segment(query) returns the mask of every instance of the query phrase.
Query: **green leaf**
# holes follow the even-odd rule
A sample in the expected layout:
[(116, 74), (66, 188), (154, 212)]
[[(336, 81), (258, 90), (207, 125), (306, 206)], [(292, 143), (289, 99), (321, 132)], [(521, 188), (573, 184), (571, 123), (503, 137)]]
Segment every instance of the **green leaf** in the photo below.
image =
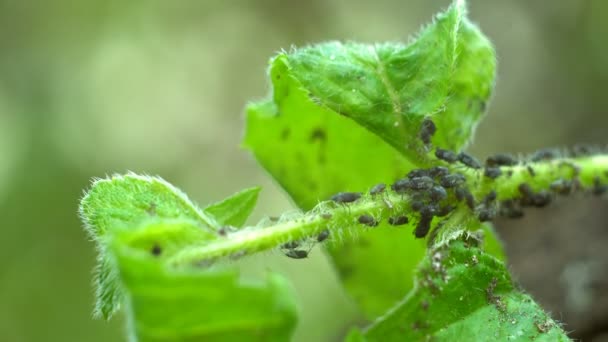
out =
[(121, 289), (111, 261), (106, 254), (105, 236), (116, 227), (135, 227), (143, 220), (158, 218), (188, 218), (197, 222), (202, 230), (211, 232), (219, 226), (212, 217), (204, 213), (180, 191), (165, 181), (159, 178), (130, 174), (125, 175), (115, 175), (108, 179), (96, 180), (89, 191), (83, 198), (80, 204), (79, 211), (85, 224), (85, 228), (98, 247), (98, 265), (96, 269), (94, 283), (96, 287), (96, 303), (94, 312), (96, 316), (101, 316), (108, 320), (119, 308), (122, 298)]
[[(326, 43), (280, 54), (271, 61), (270, 74), (273, 90), (271, 99), (249, 105), (247, 109), (247, 128), (244, 145), (252, 150), (260, 164), (278, 181), (300, 208), (307, 210), (339, 191), (365, 191), (378, 182), (391, 183), (415, 167), (428, 166), (427, 151), (419, 142), (418, 131), (424, 116), (431, 116), (439, 129), (433, 138), (433, 144), (457, 150), (466, 144), (483, 112), (494, 82), (495, 58), (492, 47), (485, 37), (466, 19), (464, 1), (457, 1), (423, 31), (411, 45), (393, 44), (366, 45), (351, 43)], [(352, 295), (368, 317), (374, 317), (384, 312), (409, 292), (415, 266), (424, 255), (425, 243), (412, 239), (411, 226), (399, 229), (383, 225), (355, 242), (348, 242), (342, 246), (329, 246), (332, 258), (348, 292)]]
[(206, 214), (214, 218), (218, 224), (224, 226), (226, 225), (236, 227), (240, 227), (244, 224), (251, 213), (257, 201), (258, 195), (261, 189), (260, 187), (253, 187), (241, 191), (219, 202), (207, 206), (203, 211)]
[(465, 1), (456, 1), (445, 13), (439, 14), (434, 22), (421, 32), (416, 41), (409, 45), (390, 43), (372, 45), (332, 42), (313, 46), (281, 54), (274, 59), (273, 64), (281, 63), (287, 66), (284, 74), (271, 71), (275, 88), (275, 103), (279, 103), (283, 93), (277, 90), (276, 77), (297, 79), (312, 100), (336, 113), (349, 118), (381, 137), (415, 163), (419, 164), (426, 150), (422, 148), (418, 135), (420, 124), (424, 117), (431, 116), (438, 128), (433, 143), (459, 151), (471, 137), (474, 126), (479, 120), (484, 111), (494, 83), (495, 58), (492, 46), (479, 30), (466, 19)]
[[(287, 96), (281, 99), (279, 108), (270, 102), (249, 105), (245, 145), (252, 149), (257, 159), (288, 192), (300, 208), (306, 210), (340, 191), (365, 191), (372, 184), (402, 177), (405, 172), (413, 167), (407, 160), (379, 138), (352, 121), (315, 105), (301, 89), (301, 85), (294, 78), (286, 78), (275, 91), (284, 91)], [(357, 241), (328, 247), (346, 288), (368, 316), (373, 317), (382, 313), (405, 295), (410, 288), (402, 282), (403, 278), (411, 279), (416, 265), (423, 255), (425, 248), (423, 243), (412, 238), (411, 229), (405, 228), (399, 230), (382, 225), (372, 234), (366, 234)], [(389, 260), (405, 260), (401, 263), (394, 263)], [(279, 63), (276, 68), (285, 67)], [(377, 274), (373, 279), (369, 274)]]
[(527, 295), (521, 292), (514, 286), (507, 269), (501, 261), (483, 251), (480, 247), (480, 242), (474, 234), (462, 232), (459, 237), (430, 251), (423, 261), (417, 273), (415, 289), (398, 305), (365, 332), (365, 338), (369, 341), (414, 341), (423, 340), (446, 341), (463, 340), (470, 341), (507, 340), (530, 341), (565, 341), (569, 340), (559, 325), (554, 321)]
[(209, 238), (194, 220), (173, 220), (160, 222), (153, 220), (140, 226), (118, 232), (111, 242), (112, 254), (116, 259), (129, 309), (128, 316), (131, 333), (141, 342), (154, 341), (288, 341), (296, 324), (296, 309), (293, 290), (285, 279), (271, 273), (264, 282), (248, 282), (240, 279), (237, 272), (223, 268), (205, 268), (197, 266), (175, 268), (166, 262), (193, 239), (202, 244)]

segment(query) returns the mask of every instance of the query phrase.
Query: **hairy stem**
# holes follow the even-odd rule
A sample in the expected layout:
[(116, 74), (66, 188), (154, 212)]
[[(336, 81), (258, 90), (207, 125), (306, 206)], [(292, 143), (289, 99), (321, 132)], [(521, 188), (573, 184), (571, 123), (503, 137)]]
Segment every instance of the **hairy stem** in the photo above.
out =
[[(171, 259), (171, 264), (177, 266), (189, 265), (228, 256), (237, 257), (275, 248), (287, 242), (313, 238), (326, 229), (330, 231), (330, 241), (337, 242), (341, 239), (351, 238), (365, 228), (374, 229), (358, 222), (360, 215), (371, 215), (376, 222), (388, 220), (389, 217), (408, 216), (411, 220), (418, 215), (410, 209), (410, 196), (398, 194), (387, 189), (384, 193), (375, 195), (364, 194), (358, 201), (350, 204), (338, 204), (330, 201), (322, 202), (308, 213), (285, 215), (277, 222), (270, 225), (261, 224), (257, 226), (245, 228), (207, 245), (190, 247), (183, 250)], [(501, 175), (495, 179), (485, 177), (483, 169), (477, 170), (456, 166), (451, 166), (451, 171), (463, 173), (467, 178), (467, 186), (479, 202), (483, 196), (492, 190), (496, 190), (499, 200), (513, 199), (521, 196), (519, 188), (522, 183), (527, 183), (533, 191), (550, 190), (553, 183), (559, 181), (571, 181), (578, 191), (592, 191), (601, 185), (608, 184), (608, 155), (595, 155), (573, 158), (559, 158), (507, 167), (501, 167)], [(462, 213), (472, 212), (461, 203), (448, 219), (451, 223), (464, 222)]]

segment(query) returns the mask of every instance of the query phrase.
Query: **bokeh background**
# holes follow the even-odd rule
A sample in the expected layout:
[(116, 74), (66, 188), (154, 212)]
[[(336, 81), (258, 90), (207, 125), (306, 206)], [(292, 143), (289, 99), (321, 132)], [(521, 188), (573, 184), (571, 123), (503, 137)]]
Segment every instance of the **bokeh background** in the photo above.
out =
[[(450, 1), (402, 0), (217, 1), (120, 1), (116, 0), (54, 1), (0, 0), (0, 340), (7, 341), (123, 341), (121, 316), (109, 322), (91, 319), (92, 304), (91, 271), (95, 260), (93, 244), (87, 240), (76, 214), (77, 202), (92, 178), (129, 170), (163, 176), (204, 206), (245, 187), (262, 184), (264, 190), (253, 220), (293, 208), (288, 199), (239, 144), (243, 133), (243, 109), (247, 101), (265, 96), (269, 90), (265, 74), (268, 59), (279, 49), (333, 39), (365, 41), (406, 40)], [(471, 16), (496, 45), (499, 62), (497, 89), (487, 117), (480, 126), (471, 151), (481, 158), (495, 151), (526, 153), (542, 147), (571, 145), (578, 142), (606, 144), (608, 94), (608, 2), (602, 0), (518, 1), (470, 0)], [(608, 341), (608, 229), (608, 202), (582, 197), (558, 202), (549, 209), (530, 213), (523, 221), (497, 223), (507, 247), (513, 273), (573, 334), (586, 340)], [(338, 341), (349, 324), (359, 321), (355, 309), (340, 288), (322, 252), (316, 249), (309, 260), (293, 261), (273, 252), (246, 262), (247, 269), (273, 269), (290, 276), (297, 290), (303, 314), (295, 337), (297, 341)]]

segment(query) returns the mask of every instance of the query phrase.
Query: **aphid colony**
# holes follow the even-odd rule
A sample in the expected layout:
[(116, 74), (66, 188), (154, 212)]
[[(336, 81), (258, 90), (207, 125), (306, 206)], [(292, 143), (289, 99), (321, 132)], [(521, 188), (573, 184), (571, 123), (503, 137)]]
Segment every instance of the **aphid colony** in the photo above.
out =
[[(579, 188), (578, 180), (559, 180), (551, 183), (550, 190), (533, 191), (530, 185), (524, 182), (518, 186), (518, 197), (498, 202), (496, 190), (489, 190), (478, 203), (468, 188), (466, 182), (466, 177), (461, 173), (452, 170), (458, 170), (458, 165), (451, 169), (444, 166), (435, 166), (430, 168), (412, 170), (403, 178), (397, 180), (389, 187), (394, 193), (408, 196), (410, 209), (415, 213), (409, 217), (402, 214), (389, 217), (387, 223), (394, 226), (401, 226), (413, 221), (417, 223), (414, 232), (415, 238), (423, 238), (427, 236), (431, 228), (434, 218), (443, 218), (451, 214), (460, 202), (473, 211), (481, 222), (493, 220), (497, 215), (509, 218), (519, 218), (525, 215), (522, 208), (531, 206), (541, 208), (548, 205), (555, 194), (568, 195)], [(434, 152), (436, 158), (451, 165), (458, 163), (467, 169), (482, 170), (483, 177), (493, 180), (503, 176), (502, 167), (511, 167), (521, 163), (511, 155), (501, 153), (488, 157), (484, 166), (475, 157), (463, 152), (458, 153), (437, 147)], [(291, 241), (281, 246), (286, 256), (297, 259), (306, 258), (312, 246), (306, 250), (302, 249), (303, 241)], [(432, 138), (436, 131), (436, 126), (430, 118), (425, 118), (420, 125), (419, 138), (426, 147), (430, 148)], [(347, 206), (359, 200), (363, 195), (358, 192), (340, 192), (330, 198), (332, 202)], [(373, 186), (368, 193), (372, 199), (381, 198), (389, 210), (393, 210), (393, 204), (384, 196), (387, 186), (383, 183)], [(528, 159), (532, 162), (549, 161), (561, 155), (554, 149), (546, 149), (535, 153)], [(372, 215), (362, 214), (355, 220), (359, 224), (369, 227), (376, 227), (381, 223)], [(608, 192), (608, 185), (604, 184), (596, 176), (592, 193), (599, 195)], [(572, 153), (577, 156), (593, 153), (594, 149), (586, 147), (576, 147)], [(325, 241), (330, 235), (329, 230), (323, 230), (312, 243)], [(531, 177), (535, 177), (535, 171), (530, 165), (525, 168)], [(324, 212), (321, 217), (329, 220), (333, 215)], [(511, 178), (513, 170), (507, 170), (506, 175)], [(441, 220), (437, 226), (441, 226)]]

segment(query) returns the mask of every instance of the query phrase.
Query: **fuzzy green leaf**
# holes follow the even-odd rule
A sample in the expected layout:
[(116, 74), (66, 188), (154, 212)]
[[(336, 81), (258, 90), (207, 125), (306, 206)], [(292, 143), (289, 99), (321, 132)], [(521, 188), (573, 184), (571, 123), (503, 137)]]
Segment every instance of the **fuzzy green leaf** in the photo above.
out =
[[(401, 178), (413, 166), (401, 155), (379, 138), (352, 121), (315, 105), (301, 89), (301, 85), (293, 78), (280, 78), (275, 84), (275, 92), (285, 92), (285, 97), (281, 98), (279, 108), (269, 101), (249, 106), (245, 145), (252, 149), (257, 159), (288, 192), (300, 208), (308, 210), (321, 201), (340, 191), (365, 191), (373, 183)], [(411, 279), (416, 265), (423, 256), (425, 248), (424, 243), (412, 238), (411, 228), (394, 229), (383, 224), (375, 232), (360, 237), (356, 242), (346, 240), (344, 245), (329, 245), (333, 261), (348, 291), (370, 318), (379, 315), (408, 293), (411, 287), (403, 286), (403, 279)], [(278, 72), (285, 64), (275, 63), (272, 72)], [(404, 260), (398, 264), (390, 260)]]
[[(421, 145), (418, 134), (423, 117), (431, 116), (437, 126), (437, 134), (432, 141), (437, 145), (455, 150), (461, 149), (470, 139), (474, 127), (484, 112), (494, 84), (495, 58), (492, 46), (479, 30), (466, 19), (465, 1), (456, 1), (446, 12), (438, 15), (435, 21), (421, 32), (417, 39), (410, 45), (391, 43), (371, 45), (332, 42), (299, 49), (276, 57), (274, 63), (284, 63), (287, 67), (285, 74), (272, 73), (273, 77), (292, 77), (298, 80), (310, 98), (320, 105), (351, 119), (381, 137), (415, 163), (419, 164), (426, 151)], [(275, 90), (275, 103), (280, 94)]]
[(508, 271), (501, 261), (486, 253), (480, 247), (478, 238), (473, 234), (462, 232), (460, 236), (447, 243), (432, 249), (424, 259), (417, 273), (415, 289), (397, 306), (379, 320), (365, 332), (366, 341), (413, 341), (424, 340), (445, 341), (464, 340), (469, 341), (508, 340), (529, 341), (569, 341), (561, 327), (546, 314), (531, 298), (514, 287)]
[(241, 191), (219, 202), (207, 206), (203, 211), (206, 214), (214, 218), (218, 224), (224, 226), (226, 225), (236, 227), (240, 227), (244, 224), (254, 208), (257, 201), (258, 195), (261, 189), (260, 187), (253, 187)]
[(116, 175), (108, 179), (96, 180), (88, 192), (82, 199), (79, 210), (87, 231), (98, 247), (98, 265), (96, 269), (94, 283), (96, 287), (96, 296), (95, 315), (108, 319), (119, 309), (122, 299), (122, 294), (112, 260), (106, 254), (105, 238), (116, 227), (130, 227), (137, 226), (142, 220), (155, 219), (187, 218), (198, 222), (201, 231), (211, 232), (219, 226), (212, 217), (204, 213), (180, 191), (165, 181), (159, 178), (129, 174), (127, 175)]
[[(464, 1), (457, 1), (422, 32), (416, 41), (409, 45), (395, 44), (366, 45), (351, 43), (326, 43), (280, 54), (271, 61), (270, 74), (273, 90), (271, 99), (249, 105), (247, 111), (247, 128), (244, 144), (289, 194), (299, 207), (305, 210), (341, 191), (365, 191), (378, 182), (391, 183), (413, 168), (428, 165), (427, 151), (420, 143), (418, 133), (421, 122), (425, 116), (431, 116), (439, 129), (433, 138), (433, 144), (457, 150), (465, 145), (482, 115), (494, 82), (495, 58), (492, 46), (476, 27), (466, 19)], [(369, 317), (374, 317), (384, 312), (409, 291), (415, 266), (424, 255), (424, 242), (413, 240), (410, 227), (396, 230), (382, 224), (378, 229), (355, 242), (348, 242), (342, 246), (330, 246), (330, 253), (346, 288)]]
[(296, 321), (296, 309), (292, 287), (282, 278), (271, 273), (263, 283), (251, 283), (240, 279), (237, 272), (223, 268), (208, 268), (203, 265), (175, 268), (169, 263), (170, 257), (187, 245), (194, 243), (203, 243), (209, 238), (196, 221), (172, 220), (160, 222), (153, 220), (137, 227), (118, 232), (111, 243), (112, 253), (116, 258), (129, 308), (128, 315), (131, 333), (141, 342), (154, 341), (289, 341)]

